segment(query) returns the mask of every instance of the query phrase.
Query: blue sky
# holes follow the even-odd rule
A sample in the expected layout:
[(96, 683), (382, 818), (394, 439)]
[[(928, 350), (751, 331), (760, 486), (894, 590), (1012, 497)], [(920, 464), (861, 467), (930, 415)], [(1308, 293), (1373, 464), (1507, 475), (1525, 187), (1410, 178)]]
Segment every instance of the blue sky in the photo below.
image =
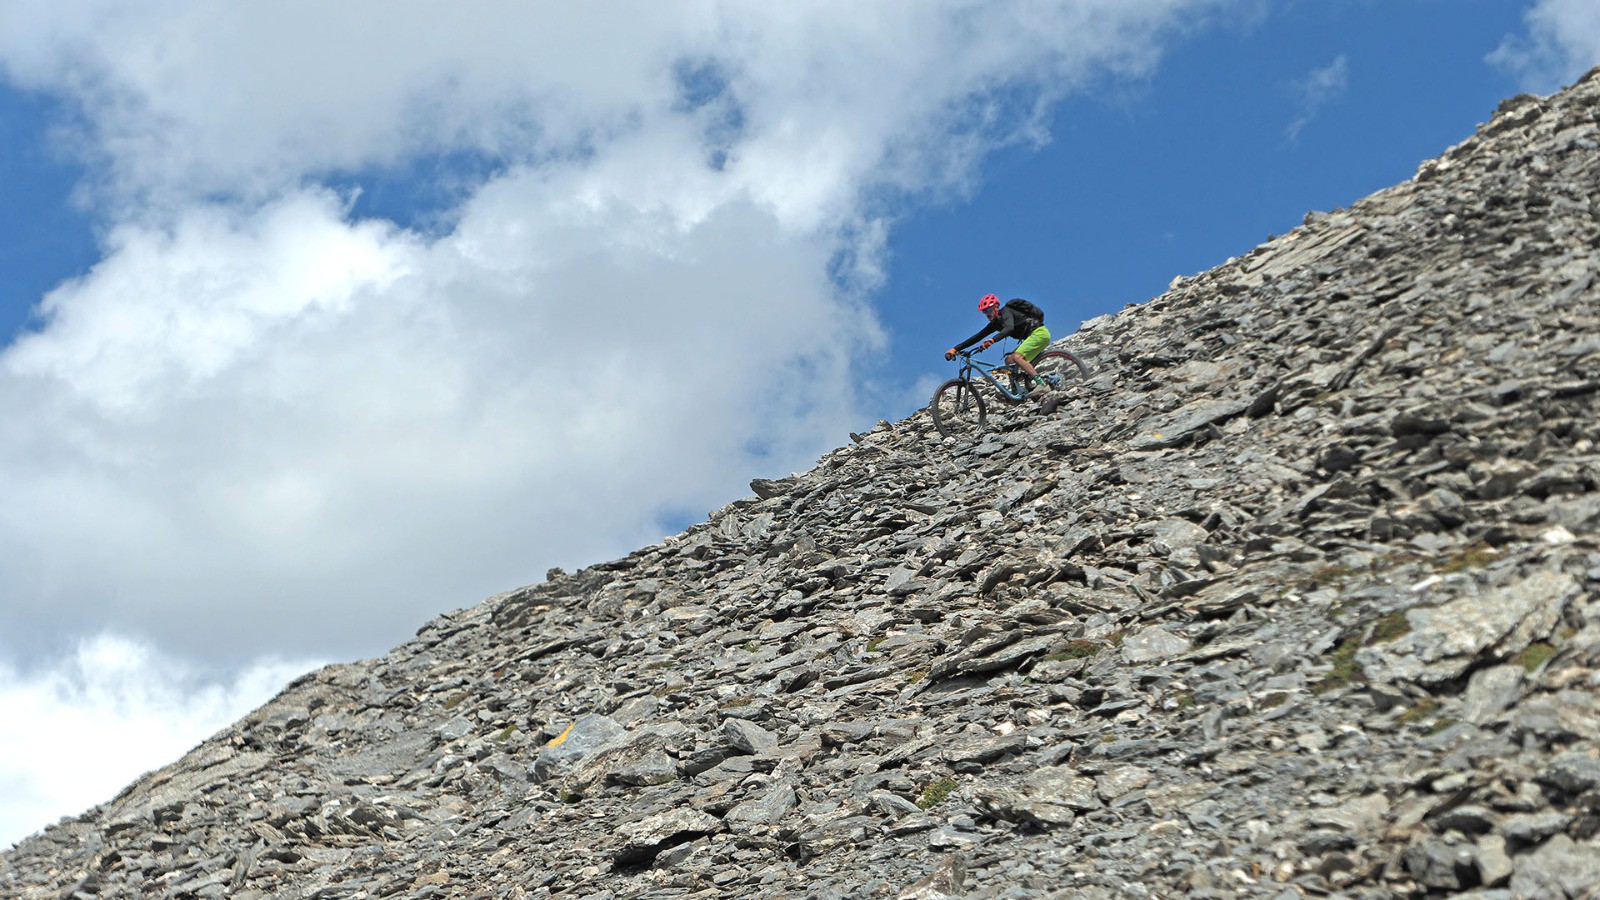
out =
[[(1523, 90), (1516, 75), (1484, 61), (1520, 25), (1523, 8), (1508, 2), (1424, 2), (1289, 4), (1256, 20), (1213, 28), (1174, 45), (1150, 80), (1099, 95), (1072, 97), (1054, 112), (1047, 146), (1007, 148), (985, 163), (979, 193), (969, 200), (917, 211), (903, 222), (893, 242), (894, 265), (882, 301), (895, 328), (924, 352), (976, 330), (965, 295), (993, 291), (1036, 298), (1072, 323), (1159, 295), (1176, 275), (1202, 272), (1300, 224), (1306, 211), (1341, 207), (1411, 176), (1419, 163), (1469, 136), (1501, 99)], [(1305, 87), (1317, 72), (1342, 65), (1345, 79), (1313, 101)], [(947, 304), (963, 318), (929, 317), (919, 301)], [(909, 353), (896, 356), (900, 366), (924, 368), (930, 363)]]
[(747, 481), (806, 468), (857, 429), (910, 412), (948, 371), (941, 352), (982, 325), (974, 304), (984, 292), (1034, 299), (1058, 335), (1241, 253), (1303, 219), (1395, 183), (1475, 129), (1507, 95), (1554, 90), (1600, 59), (1600, 10), (1589, 0), (1125, 0), (749, 3), (470, 3), (440, 24), (427, 4), (276, 2), (62, 5), (0, 0), (0, 617), (0, 842), (107, 797), (137, 773), (167, 761), (313, 663), (380, 654), (437, 612), (656, 540), (747, 492)]
[(10, 86), (0, 86), (0, 183), (5, 186), (0, 198), (0, 334), (9, 338), (27, 324), (31, 311), (45, 293), (66, 278), (83, 273), (97, 258), (91, 213), (72, 202), (75, 186), (84, 173), (82, 167), (58, 154), (50, 134), (61, 112), (59, 105), (39, 95), (21, 92)]

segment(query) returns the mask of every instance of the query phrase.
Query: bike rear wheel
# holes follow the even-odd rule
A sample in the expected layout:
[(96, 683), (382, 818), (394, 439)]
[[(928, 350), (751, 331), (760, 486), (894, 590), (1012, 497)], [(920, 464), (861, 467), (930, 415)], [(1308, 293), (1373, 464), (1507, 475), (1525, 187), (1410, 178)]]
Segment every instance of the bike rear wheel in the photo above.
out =
[(1085, 364), (1069, 352), (1057, 350), (1043, 352), (1032, 364), (1041, 377), (1034, 384), (1041, 384), (1051, 390), (1061, 389), (1088, 378), (1089, 370)]
[(930, 404), (930, 409), (936, 428), (942, 436), (963, 439), (974, 439), (984, 428), (986, 421), (986, 408), (981, 393), (972, 382), (960, 379), (951, 379), (938, 388)]

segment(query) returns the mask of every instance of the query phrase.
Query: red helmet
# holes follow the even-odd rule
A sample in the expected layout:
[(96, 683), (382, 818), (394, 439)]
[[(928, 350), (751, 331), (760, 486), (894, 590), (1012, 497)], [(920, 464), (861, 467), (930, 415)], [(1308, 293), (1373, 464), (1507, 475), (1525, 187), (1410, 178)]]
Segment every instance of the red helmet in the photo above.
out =
[(987, 294), (979, 300), (978, 310), (985, 313), (990, 310), (1000, 307), (1000, 299), (994, 294)]

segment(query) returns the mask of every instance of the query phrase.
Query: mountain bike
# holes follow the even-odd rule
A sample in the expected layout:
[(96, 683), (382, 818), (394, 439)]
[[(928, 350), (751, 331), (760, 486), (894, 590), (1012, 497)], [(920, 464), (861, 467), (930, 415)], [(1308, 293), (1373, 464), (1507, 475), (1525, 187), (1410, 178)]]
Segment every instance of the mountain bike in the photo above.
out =
[[(960, 351), (961, 366), (958, 376), (942, 384), (936, 391), (930, 403), (930, 411), (936, 427), (943, 437), (974, 438), (983, 431), (987, 420), (985, 394), (996, 396), (1004, 403), (1018, 403), (1026, 399), (1035, 387), (1041, 384), (1049, 390), (1057, 390), (1089, 375), (1089, 368), (1070, 352), (1050, 349), (1032, 362), (1038, 375), (1037, 381), (1013, 366), (991, 364), (973, 357), (972, 351)], [(984, 388), (985, 381), (992, 388)]]

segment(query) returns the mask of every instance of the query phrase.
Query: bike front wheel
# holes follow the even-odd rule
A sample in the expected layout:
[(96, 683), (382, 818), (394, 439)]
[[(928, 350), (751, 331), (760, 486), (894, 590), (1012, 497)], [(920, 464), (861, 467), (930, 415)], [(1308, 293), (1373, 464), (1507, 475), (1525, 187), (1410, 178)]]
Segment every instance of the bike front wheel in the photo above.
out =
[(986, 408), (981, 394), (972, 382), (961, 379), (953, 379), (940, 386), (933, 397), (930, 408), (936, 428), (942, 436), (963, 439), (974, 439), (984, 428), (986, 421)]

